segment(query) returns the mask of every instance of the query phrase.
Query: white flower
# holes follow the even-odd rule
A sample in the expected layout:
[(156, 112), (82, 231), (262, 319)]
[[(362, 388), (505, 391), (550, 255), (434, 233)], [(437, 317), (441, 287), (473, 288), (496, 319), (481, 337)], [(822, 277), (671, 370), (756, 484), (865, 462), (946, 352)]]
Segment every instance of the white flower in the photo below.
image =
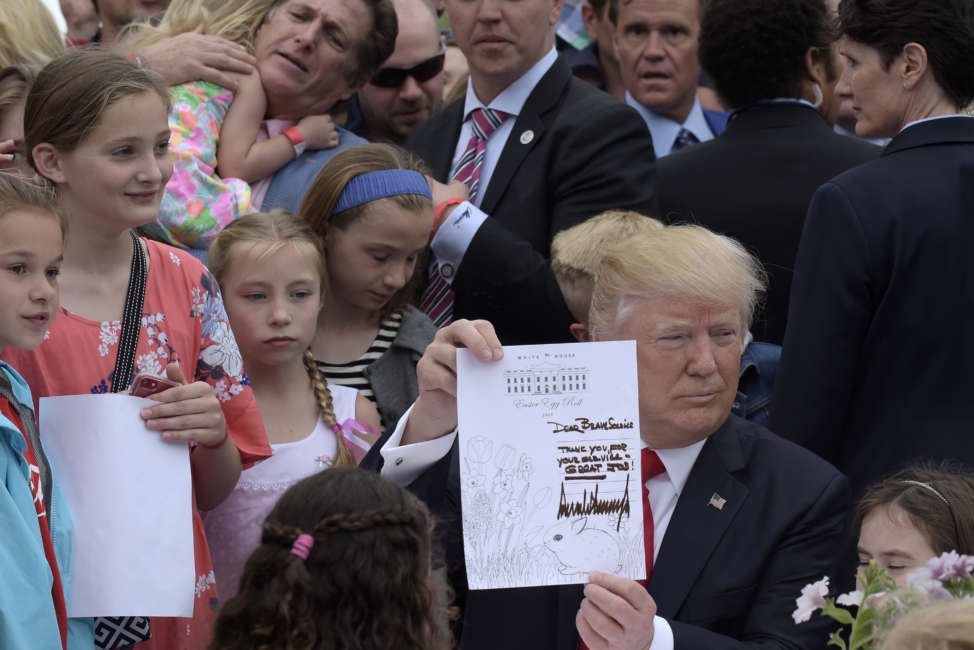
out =
[(829, 578), (826, 576), (819, 581), (805, 586), (802, 590), (801, 596), (796, 599), (796, 609), (792, 615), (795, 623), (802, 623), (808, 621), (814, 611), (825, 606), (825, 598), (829, 590)]
[(169, 251), (169, 255), (171, 262), (179, 266), (181, 265), (181, 260), (171, 251)]
[(857, 590), (841, 595), (835, 600), (837, 604), (845, 606), (853, 606), (857, 607), (861, 605), (864, 595), (862, 591)]
[(228, 322), (220, 322), (215, 324), (211, 337), (215, 344), (206, 347), (201, 354), (202, 360), (211, 367), (221, 367), (229, 377), (240, 379), (243, 369), (243, 365), (241, 356), (230, 328)]

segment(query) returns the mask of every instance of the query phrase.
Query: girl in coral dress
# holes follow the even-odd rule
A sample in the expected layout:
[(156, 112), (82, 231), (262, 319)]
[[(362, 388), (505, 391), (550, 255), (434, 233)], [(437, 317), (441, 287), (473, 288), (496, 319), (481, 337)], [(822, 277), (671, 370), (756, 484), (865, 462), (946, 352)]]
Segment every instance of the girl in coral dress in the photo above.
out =
[(65, 55), (42, 69), (28, 96), (24, 133), (32, 166), (55, 185), (69, 224), (61, 273), (61, 306), (42, 345), (32, 352), (4, 349), (3, 359), (18, 368), (33, 387), (34, 397), (107, 392), (128, 384), (128, 377), (114, 377), (119, 341), (130, 282), (142, 263), (146, 266), (143, 306), (136, 318), (139, 324), (133, 372), (166, 375), (178, 385), (152, 397), (160, 404), (143, 410), (146, 426), (174, 444), (191, 444), (196, 593), (193, 618), (113, 619), (96, 619), (96, 639), (101, 647), (115, 647), (144, 637), (148, 626), (152, 638), (143, 647), (173, 649), (206, 647), (218, 605), (218, 593), (199, 510), (215, 507), (232, 491), (242, 468), (271, 454), (257, 404), (251, 392), (216, 282), (199, 262), (181, 250), (136, 237), (133, 229), (153, 221), (173, 165), (169, 154), (168, 93), (147, 72), (117, 55), (99, 51), (76, 51)]

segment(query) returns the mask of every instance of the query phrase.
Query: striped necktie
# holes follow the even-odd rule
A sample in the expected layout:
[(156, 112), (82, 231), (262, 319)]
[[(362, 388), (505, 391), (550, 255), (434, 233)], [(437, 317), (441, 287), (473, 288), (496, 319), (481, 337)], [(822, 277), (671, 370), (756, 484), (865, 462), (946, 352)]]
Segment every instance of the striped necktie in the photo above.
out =
[[(475, 202), (480, 188), (480, 175), (486, 152), (486, 143), (491, 134), (511, 115), (502, 111), (485, 108), (475, 108), (470, 115), (472, 134), (467, 146), (452, 172), (450, 179), (462, 181), (467, 187), (470, 202)], [(420, 301), (420, 309), (428, 315), (437, 327), (441, 327), (452, 322), (454, 292), (435, 261)]]
[(681, 128), (672, 145), (671, 151), (677, 151), (686, 147), (699, 143), (699, 139), (692, 132), (685, 128)]

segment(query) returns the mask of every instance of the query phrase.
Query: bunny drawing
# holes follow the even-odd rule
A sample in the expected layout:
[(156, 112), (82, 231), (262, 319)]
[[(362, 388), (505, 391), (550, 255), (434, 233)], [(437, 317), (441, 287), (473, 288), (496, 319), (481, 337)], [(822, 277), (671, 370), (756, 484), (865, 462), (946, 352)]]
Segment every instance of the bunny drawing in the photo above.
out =
[(587, 517), (581, 517), (571, 521), (563, 521), (551, 527), (546, 533), (544, 539), (544, 546), (555, 555), (561, 565), (559, 570), (563, 575), (587, 574), (594, 570), (616, 573), (621, 569), (620, 550), (618, 542), (611, 534), (604, 530), (596, 528), (586, 528)]

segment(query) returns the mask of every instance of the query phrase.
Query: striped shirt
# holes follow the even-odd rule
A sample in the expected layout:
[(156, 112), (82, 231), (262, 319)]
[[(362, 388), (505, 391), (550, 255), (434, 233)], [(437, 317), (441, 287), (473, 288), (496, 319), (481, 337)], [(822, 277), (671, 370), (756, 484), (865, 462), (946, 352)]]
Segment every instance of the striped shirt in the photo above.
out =
[(319, 370), (330, 384), (346, 386), (357, 390), (377, 406), (373, 391), (364, 373), (365, 369), (375, 361), (385, 354), (398, 334), (402, 319), (402, 310), (397, 310), (387, 319), (382, 321), (377, 335), (365, 353), (357, 359), (348, 363), (336, 364), (321, 360), (316, 360)]

